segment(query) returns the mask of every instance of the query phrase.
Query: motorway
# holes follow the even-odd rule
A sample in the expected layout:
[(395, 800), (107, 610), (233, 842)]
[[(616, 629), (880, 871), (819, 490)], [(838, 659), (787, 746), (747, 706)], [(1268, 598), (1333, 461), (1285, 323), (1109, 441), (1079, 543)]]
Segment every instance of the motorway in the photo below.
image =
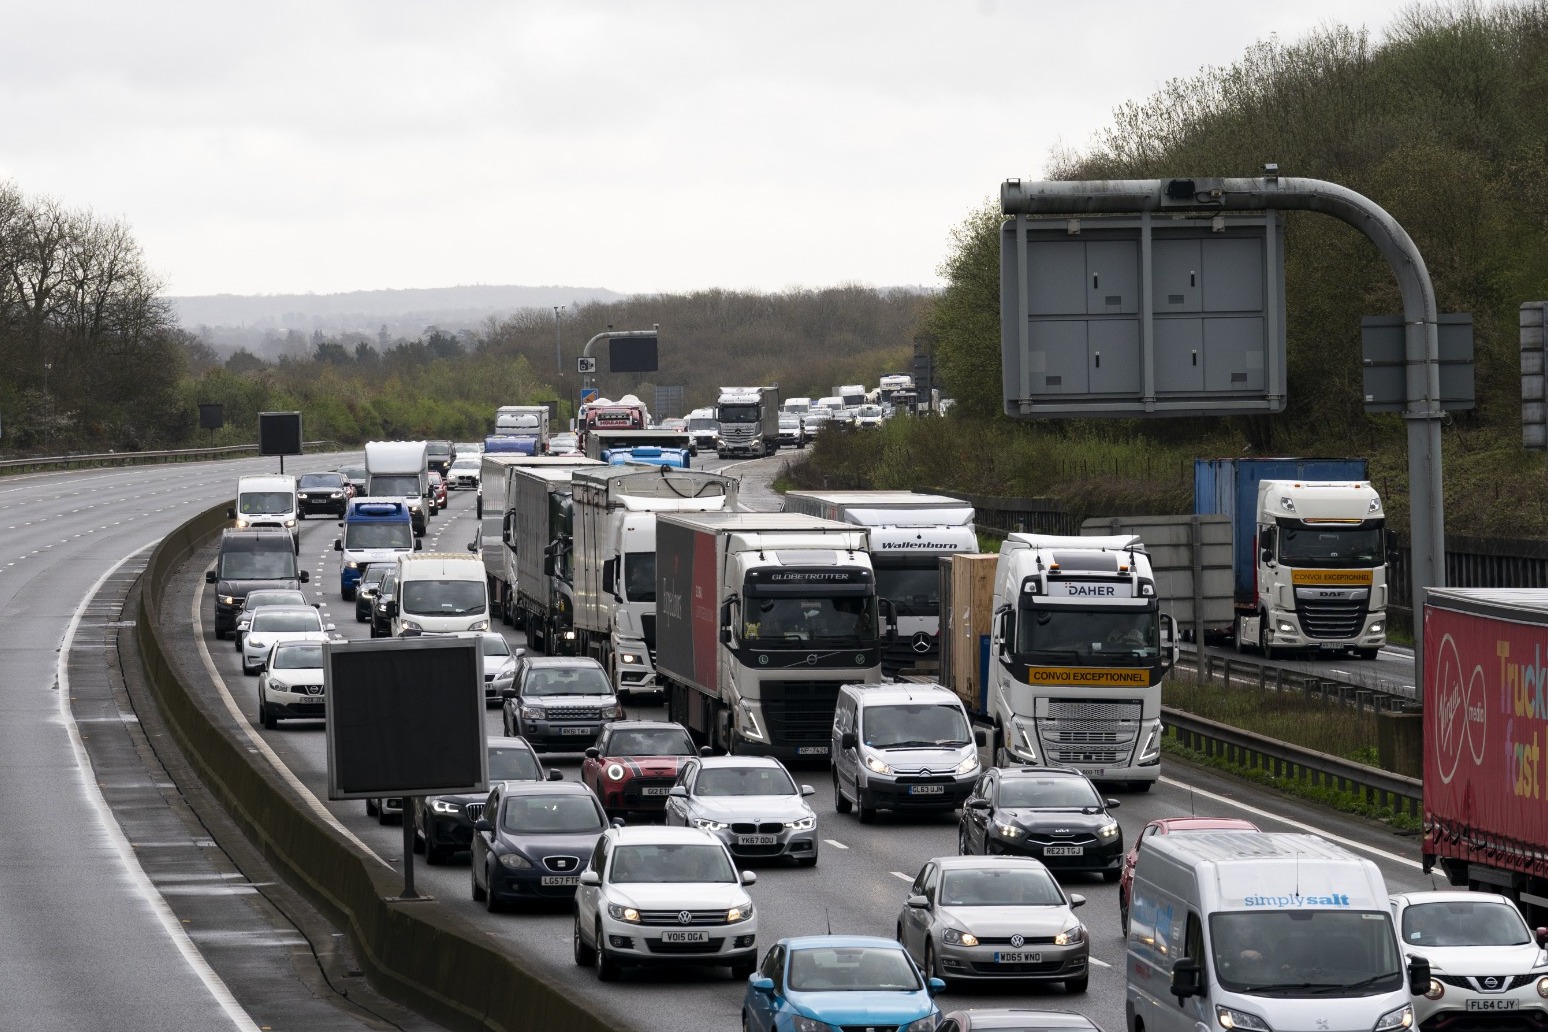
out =
[[(26, 475), (0, 479), (0, 817), (10, 831), (0, 842), (0, 958), (0, 1032), (86, 1028), (288, 1029), (426, 1027), (399, 1014), (386, 1018), (340, 1010), (318, 979), (312, 944), (265, 901), (275, 888), (253, 883), (216, 845), (154, 758), (151, 714), (142, 722), (114, 675), (114, 636), (123, 623), (122, 600), (154, 541), (204, 508), (232, 496), (238, 474), (274, 470), (273, 458)], [(813, 785), (823, 845), (816, 869), (759, 868), (760, 942), (827, 929), (890, 934), (911, 879), (925, 859), (955, 850), (954, 819), (880, 819), (870, 827), (834, 813), (827, 770), (796, 771), (798, 780)], [(605, 985), (571, 965), (568, 912), (489, 915), (469, 898), (466, 859), (446, 868), (418, 868), (420, 886), (530, 962), (564, 977), (615, 1016), (619, 1028), (735, 1029), (742, 990), (722, 972), (666, 971)], [(251, 726), (256, 679), (241, 675), (232, 644), (214, 639), (203, 573), (207, 561), (189, 563), (168, 593), (165, 626), (174, 629), (180, 661), (214, 694), (232, 699), (231, 734), (257, 735), (340, 822), (390, 865), (400, 862), (401, 831), (366, 818), (360, 805), (325, 802), (321, 724), (298, 723), (263, 733)], [(1169, 761), (1162, 783), (1148, 795), (1122, 794), (1119, 819), (1129, 839), (1152, 817), (1191, 812), (1249, 816), (1270, 830), (1310, 830), (1343, 838), (1376, 858), (1394, 891), (1427, 887), (1412, 840)], [(1112, 1031), (1122, 1027), (1121, 950), (1114, 885), (1075, 875), (1065, 885), (1090, 899), (1081, 913), (1092, 931), (1094, 967), (1089, 994), (1068, 998), (1059, 990), (951, 990), (943, 1006), (1073, 1006)], [(314, 573), (309, 592), (348, 637), (364, 636), (338, 595), (333, 520), (303, 523), (303, 566)], [(462, 493), (433, 521), (426, 547), (461, 551), (476, 533), (470, 494)], [(701, 465), (744, 473), (743, 502), (753, 509), (776, 507), (767, 483), (780, 460), (727, 464), (708, 458)], [(290, 471), (329, 468), (354, 455), (287, 460)], [(568, 779), (577, 777), (578, 756), (554, 758)], [(659, 707), (631, 705), (631, 716), (660, 715)], [(1375, 662), (1401, 668), (1401, 652)], [(499, 729), (498, 711), (489, 712), (489, 730)]]

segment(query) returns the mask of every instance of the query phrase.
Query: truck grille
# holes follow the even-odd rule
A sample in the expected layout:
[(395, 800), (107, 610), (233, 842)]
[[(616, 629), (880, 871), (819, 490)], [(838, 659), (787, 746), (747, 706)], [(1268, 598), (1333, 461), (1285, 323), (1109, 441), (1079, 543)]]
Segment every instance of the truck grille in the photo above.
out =
[(1357, 637), (1363, 628), (1366, 611), (1366, 600), (1319, 600), (1297, 599), (1297, 612), (1303, 631), (1308, 637), (1326, 639), (1345, 639)]
[(774, 742), (789, 745), (822, 745), (831, 742), (834, 715), (839, 685), (838, 681), (818, 682), (796, 681), (766, 681), (760, 685), (763, 712), (768, 725), (767, 730)]
[(1050, 718), (1038, 722), (1039, 734), (1047, 756), (1051, 761), (1064, 764), (1113, 766), (1125, 763), (1132, 753), (1139, 729), (1141, 706), (1138, 702), (1075, 702), (1054, 700), (1049, 705)]

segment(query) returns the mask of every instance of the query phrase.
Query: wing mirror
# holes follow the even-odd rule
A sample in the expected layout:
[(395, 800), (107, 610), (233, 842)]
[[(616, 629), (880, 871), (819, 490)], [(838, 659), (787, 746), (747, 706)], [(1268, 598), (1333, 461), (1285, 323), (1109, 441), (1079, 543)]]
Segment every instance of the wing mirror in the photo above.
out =
[(491, 821), (486, 818), (480, 817), (474, 824), (474, 830), (479, 832), (490, 833), (494, 831), (494, 827)]
[(800, 793), (802, 797), (809, 797), (815, 795), (815, 789), (810, 785), (804, 784), (800, 786)]
[(851, 731), (847, 731), (842, 733), (840, 741), (841, 747), (846, 750), (856, 749), (858, 746), (858, 739), (855, 733)]
[[(1200, 963), (1196, 960), (1185, 958), (1174, 963), (1171, 991), (1179, 1000), (1199, 995), (1202, 991), (1202, 973)], [(1428, 976), (1424, 982), (1428, 988)], [(1425, 962), (1426, 970), (1429, 964)]]
[(668, 792), (668, 797), (688, 799), (688, 794), (686, 788), (681, 785), (673, 785)]
[(767, 994), (772, 994), (775, 988), (775, 984), (772, 978), (765, 976), (755, 974), (749, 978), (749, 984), (754, 991)]
[(714, 755), (714, 749), (710, 746), (702, 746), (699, 750), (699, 755), (707, 757)]
[(928, 909), (931, 904), (927, 896), (917, 894), (909, 896), (906, 902), (906, 906), (916, 909)]
[(547, 780), (551, 782), (563, 781), (563, 772), (557, 769), (549, 769), (547, 776)]
[(333, 550), (342, 552), (342, 542), (340, 538), (336, 538), (333, 545)]
[(927, 981), (928, 990), (931, 996), (938, 994), (946, 989), (946, 982), (938, 977), (930, 977)]
[(745, 870), (740, 873), (740, 880), (742, 885), (749, 886), (756, 884), (757, 880), (757, 876), (755, 872)]
[(599, 758), (600, 754), (599, 750), (594, 746), (587, 748), (584, 752), (584, 756), (589, 759), (595, 759)]
[(1087, 902), (1086, 897), (1080, 894), (1071, 893), (1069, 896), (1069, 904), (1072, 909), (1082, 906)]
[(598, 886), (602, 883), (599, 875), (596, 871), (590, 870), (582, 872), (579, 877), (579, 884), (585, 886)]
[(304, 570), (299, 571), (298, 582), (301, 583), (308, 583), (310, 579), (309, 571)]
[(210, 584), (214, 584), (218, 582), (218, 576), (214, 568), (207, 571), (205, 578), (206, 583)]
[(1120, 807), (1120, 803), (1119, 799), (1109, 798), (1104, 800), (1105, 806), (1108, 809), (1114, 809)]
[(980, 728), (975, 730), (974, 735), (974, 741), (978, 746), (983, 747), (987, 745), (987, 735), (984, 729)]
[(1409, 991), (1414, 995), (1424, 995), (1429, 991), (1431, 980), (1431, 965), (1428, 959), (1415, 956), (1409, 958), (1408, 969)]
[(991, 809), (991, 805), (987, 799), (969, 799), (966, 804), (966, 808), (977, 811), (987, 811)]

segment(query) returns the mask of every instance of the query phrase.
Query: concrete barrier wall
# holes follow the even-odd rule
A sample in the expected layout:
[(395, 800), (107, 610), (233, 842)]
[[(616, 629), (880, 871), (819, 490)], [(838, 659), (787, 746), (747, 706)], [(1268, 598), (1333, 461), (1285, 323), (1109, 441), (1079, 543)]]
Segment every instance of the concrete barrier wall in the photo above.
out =
[(183, 563), (226, 526), (226, 502), (203, 512), (167, 536), (153, 553), (145, 576), (136, 630), (148, 684), (179, 744), (206, 785), (290, 882), (347, 931), (368, 977), (381, 992), (452, 1028), (493, 1030), (552, 1028), (576, 1032), (605, 1032), (615, 1025), (574, 998), (573, 989), (525, 966), (517, 957), (499, 951), (488, 936), (438, 901), (395, 902), (388, 899), (401, 889), (400, 875), (354, 844), (315, 814), (264, 759), (232, 735), (225, 707), (216, 708), (207, 692), (197, 691), (171, 657), (159, 614), (164, 590)]

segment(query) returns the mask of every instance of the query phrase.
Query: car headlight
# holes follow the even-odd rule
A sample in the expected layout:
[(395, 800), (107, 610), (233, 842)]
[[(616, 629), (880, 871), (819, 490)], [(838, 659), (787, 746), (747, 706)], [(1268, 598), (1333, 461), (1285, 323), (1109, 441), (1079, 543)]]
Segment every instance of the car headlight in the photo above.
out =
[(961, 761), (955, 769), (955, 774), (962, 775), (974, 772), (979, 768), (979, 761), (976, 754), (968, 757)]
[(992, 823), (994, 833), (1004, 838), (1015, 839), (1024, 836), (1025, 832), (1023, 829), (1013, 824), (1002, 822), (995, 819)]
[(525, 720), (544, 720), (546, 717), (546, 711), (543, 707), (527, 705), (520, 708), (520, 717)]
[(894, 773), (893, 768), (875, 756), (867, 756), (866, 761), (867, 767), (875, 773), (889, 775)]
[(1078, 924), (1064, 929), (1054, 937), (1053, 944), (1059, 946), (1077, 945), (1085, 940), (1085, 930), (1083, 925)]
[(615, 703), (610, 707), (603, 707), (599, 714), (605, 719), (622, 719), (626, 716), (622, 703)]
[(219, 595), (218, 598), (220, 603), (227, 606), (236, 605), (238, 601), (235, 596), (229, 595)]
[(403, 630), (421, 631), (423, 629), (421, 624), (415, 620), (407, 619), (400, 619), (400, 628)]
[(503, 853), (499, 855), (500, 864), (510, 870), (525, 870), (532, 869), (532, 863), (519, 853)]
[(1119, 833), (1119, 825), (1115, 822), (1110, 822), (1097, 829), (1097, 834), (1099, 838), (1105, 841), (1109, 841), (1118, 837)]
[(268, 689), (272, 691), (286, 693), (290, 692), (290, 688), (287, 683), (271, 677), (267, 684)]
[(636, 908), (610, 903), (607, 908), (610, 916), (614, 919), (632, 923), (640, 923), (640, 915)]
[(267, 648), (266, 643), (260, 640), (255, 639), (249, 636), (244, 643), (244, 646), (249, 648), (263, 650)]
[(575, 640), (577, 636), (576, 632), (572, 629), (565, 631), (562, 636), (564, 640), (569, 641)]
[(615, 762), (609, 765), (606, 770), (606, 776), (613, 781), (621, 781), (625, 775), (625, 771), (621, 764)]
[(1536, 984), (1536, 990), (1539, 996), (1544, 998), (1548, 998), (1548, 977), (1540, 977)]
[(341, 498), (343, 496), (342, 492), (338, 491), (331, 492), (329, 497), (335, 499)]
[[(1228, 1030), (1239, 1029), (1252, 1030), (1252, 1032), (1272, 1032), (1272, 1028), (1264, 1019), (1250, 1013), (1217, 1004), (1216, 1009), (1217, 1021), (1222, 1028)], [(1405, 1009), (1412, 1010), (1405, 1005)]]
[(979, 945), (979, 941), (976, 936), (971, 933), (948, 927), (943, 934), (943, 941), (949, 945), (957, 945), (971, 947)]
[(815, 816), (808, 816), (795, 821), (787, 822), (783, 825), (786, 829), (796, 831), (803, 831), (812, 830), (815, 826)]
[(902, 1027), (901, 1032), (932, 1032), (937, 1026), (939, 1020), (937, 1015), (933, 1013), (917, 1019)]
[(459, 804), (450, 801), (439, 799), (432, 799), (430, 802), (430, 808), (434, 813), (447, 815), (459, 813), (462, 808)]
[(286, 519), (284, 522), (284, 526), (288, 528), (292, 528), (296, 526), (296, 520), (292, 518), (293, 519)]
[(1404, 1005), (1384, 1013), (1375, 1023), (1374, 1032), (1391, 1032), (1412, 1028), (1414, 1024), (1414, 1012), (1411, 1004)]
[(693, 821), (694, 826), (699, 829), (713, 832), (725, 829), (729, 827), (728, 823), (706, 818), (694, 818)]
[(639, 655), (632, 653), (620, 653), (619, 660), (622, 664), (629, 665), (638, 665), (641, 661)]
[(753, 913), (753, 907), (750, 902), (742, 907), (735, 907), (729, 908), (726, 914), (726, 923), (736, 923), (752, 919)]
[(798, 1015), (793, 1017), (791, 1026), (792, 1032), (831, 1032), (832, 1026), (823, 1021)]
[(487, 631), (489, 627), (489, 620), (484, 620), (482, 621), (477, 621), (471, 625), (470, 630), (475, 631)]

